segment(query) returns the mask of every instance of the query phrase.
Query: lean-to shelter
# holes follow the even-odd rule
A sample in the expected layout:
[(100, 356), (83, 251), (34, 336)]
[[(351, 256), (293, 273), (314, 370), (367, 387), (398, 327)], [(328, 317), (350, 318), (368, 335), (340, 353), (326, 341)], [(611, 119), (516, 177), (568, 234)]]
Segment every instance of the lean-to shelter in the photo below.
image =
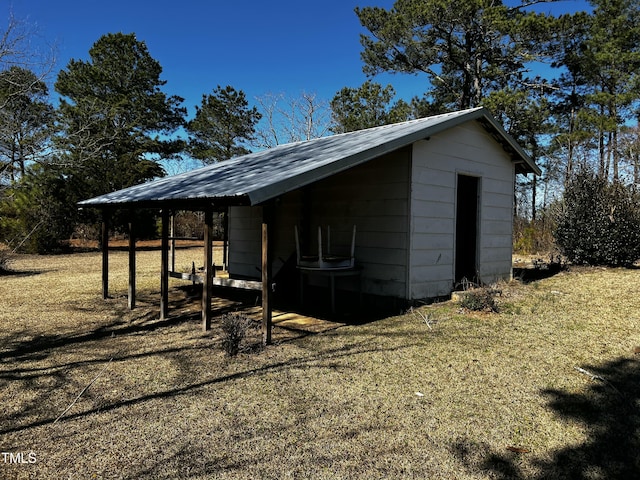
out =
[[(329, 276), (333, 296), (336, 280), (346, 275), (345, 289), (356, 291), (371, 300), (390, 298), (407, 302), (448, 295), (460, 281), (486, 283), (511, 276), (512, 233), (515, 175), (541, 172), (534, 162), (483, 107), (279, 146), (177, 175), (166, 177), (80, 202), (80, 206), (113, 209), (157, 208), (163, 212), (162, 309), (166, 313), (168, 266), (166, 258), (169, 212), (186, 209), (205, 211), (205, 263), (203, 305), (203, 327), (210, 325), (209, 303), (212, 284), (210, 229), (212, 211), (228, 211), (229, 261), (230, 286), (235, 281), (262, 288), (265, 342), (270, 334), (270, 313), (273, 272), (281, 272), (291, 261), (304, 281), (320, 285), (325, 279), (313, 278), (315, 273)], [(332, 270), (328, 263), (318, 270), (300, 265), (301, 251), (317, 256), (320, 248), (352, 256), (356, 261)]]

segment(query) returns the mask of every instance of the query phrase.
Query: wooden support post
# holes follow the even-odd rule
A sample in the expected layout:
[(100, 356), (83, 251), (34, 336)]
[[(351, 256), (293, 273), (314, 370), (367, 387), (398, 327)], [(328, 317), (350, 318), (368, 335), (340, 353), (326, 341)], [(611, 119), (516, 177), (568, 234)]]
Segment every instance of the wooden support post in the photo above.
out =
[(272, 257), (271, 253), (272, 249), (271, 241), (273, 237), (272, 233), (273, 227), (273, 214), (272, 205), (263, 205), (262, 238), (262, 260), (261, 264), (262, 280), (262, 322), (263, 344), (268, 346), (272, 341), (272, 304), (271, 299), (272, 285)]
[(211, 207), (207, 206), (205, 213), (204, 238), (204, 276), (202, 298), (202, 327), (203, 331), (208, 331), (211, 327), (211, 317), (212, 283), (213, 274), (212, 269), (213, 260), (212, 255), (212, 237), (213, 215)]
[(102, 258), (102, 285), (103, 299), (107, 299), (108, 297), (109, 262), (108, 261), (109, 237), (109, 219), (110, 213), (107, 209), (103, 209), (102, 214), (102, 227), (101, 236)]
[(163, 321), (168, 318), (168, 291), (169, 267), (168, 262), (169, 238), (169, 213), (168, 209), (164, 208), (161, 213), (161, 221), (162, 225), (161, 230), (161, 284), (160, 288), (161, 292), (160, 313), (160, 317)]
[(129, 275), (128, 298), (128, 305), (130, 310), (135, 309), (136, 299), (136, 250), (135, 243), (136, 245), (135, 230), (135, 210), (131, 209), (129, 212), (129, 219), (128, 223), (129, 233)]
[(176, 252), (175, 231), (175, 212), (171, 212), (170, 219), (170, 235), (171, 239), (170, 244), (170, 271), (175, 273), (175, 256)]

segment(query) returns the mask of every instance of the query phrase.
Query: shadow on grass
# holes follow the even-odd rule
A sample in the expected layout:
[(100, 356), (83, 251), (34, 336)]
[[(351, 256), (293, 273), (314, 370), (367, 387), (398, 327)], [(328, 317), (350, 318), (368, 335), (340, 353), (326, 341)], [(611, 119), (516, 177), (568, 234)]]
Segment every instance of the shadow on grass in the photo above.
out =
[(132, 321), (116, 319), (112, 322), (85, 333), (73, 335), (63, 335), (47, 334), (24, 340), (5, 338), (4, 343), (10, 347), (0, 353), (0, 361), (17, 361), (25, 359), (34, 360), (45, 358), (53, 350), (87, 342), (94, 341), (113, 336), (151, 331), (174, 324), (186, 321), (183, 317), (170, 318), (165, 320), (157, 320), (157, 312), (146, 312)]
[[(284, 361), (272, 363), (262, 366), (218, 377), (204, 381), (188, 383), (182, 386), (164, 390), (124, 400), (106, 404), (77, 413), (65, 415), (62, 420), (70, 420), (85, 417), (94, 414), (112, 411), (156, 399), (169, 398), (185, 395), (191, 396), (205, 388), (214, 385), (238, 380), (270, 372), (299, 368), (303, 369), (331, 367), (339, 358), (348, 358), (355, 354), (388, 351), (395, 351), (401, 348), (412, 348), (411, 344), (400, 347), (382, 347), (376, 343), (370, 346), (363, 344), (355, 344), (348, 347), (341, 346), (337, 348), (322, 351), (303, 359), (294, 358)], [(0, 430), (0, 434), (5, 434), (17, 432), (52, 423), (55, 419), (50, 417), (18, 425)], [(152, 352), (148, 355), (156, 354)]]
[[(2, 423), (19, 425), (21, 420), (46, 409), (46, 402), (41, 402), (69, 383), (69, 372), (94, 364), (102, 364), (110, 357), (116, 361), (161, 355), (171, 355), (183, 350), (171, 347), (140, 353), (113, 353), (111, 338), (149, 332), (191, 320), (188, 316), (174, 317), (159, 321), (157, 312), (141, 309), (132, 316), (125, 305), (120, 302), (109, 302), (104, 305), (115, 318), (87, 332), (47, 333), (25, 337), (20, 331), (12, 336), (4, 336), (0, 351), (0, 389), (10, 383), (20, 385), (25, 395), (21, 398), (20, 407), (11, 409), (5, 413)], [(85, 344), (90, 345), (98, 358), (80, 358), (68, 360), (69, 353), (84, 349)], [(86, 307), (74, 307), (82, 312)], [(125, 312), (129, 313), (128, 319), (123, 317)], [(65, 357), (65, 361), (57, 360)]]
[[(194, 295), (186, 290), (182, 298), (171, 299), (169, 315), (166, 319), (160, 319), (157, 307), (146, 308), (141, 306), (131, 311), (120, 299), (96, 300), (104, 310), (114, 317), (113, 321), (87, 332), (76, 334), (46, 334), (26, 339), (20, 334), (2, 339), (4, 344), (0, 350), (0, 361), (35, 360), (45, 358), (54, 350), (88, 342), (95, 341), (117, 335), (127, 335), (148, 332), (188, 322), (197, 322), (200, 318), (200, 312), (187, 311), (188, 307), (193, 306), (195, 300), (201, 298), (201, 292)], [(247, 304), (247, 298), (226, 299), (225, 305), (215, 307), (213, 311), (214, 317), (240, 309)], [(71, 303), (70, 307), (76, 311), (93, 313), (95, 305), (83, 307)], [(138, 300), (139, 304), (145, 303), (151, 305), (157, 302), (154, 294), (147, 298), (139, 295)], [(194, 325), (195, 330), (199, 327)]]
[[(139, 334), (192, 322), (194, 330), (198, 330), (201, 313), (186, 310), (197, 303), (198, 309), (201, 296), (201, 287), (197, 285), (181, 287), (175, 290), (184, 292), (183, 298), (172, 300), (168, 318), (160, 319), (157, 309), (139, 308), (132, 313), (121, 300), (103, 302), (103, 306), (115, 319), (88, 332), (65, 334), (43, 334), (25, 339), (21, 333), (3, 339), (3, 347), (0, 351), (0, 362), (13, 362), (42, 360), (54, 354), (55, 350), (61, 350), (78, 345), (110, 338), (116, 336)], [(231, 294), (220, 297), (221, 302), (213, 308), (212, 315), (215, 319), (225, 314), (240, 311), (256, 304), (255, 292), (243, 291), (236, 291)], [(46, 375), (49, 370), (61, 367), (23, 368), (16, 365), (16, 368), (0, 370), (0, 379), (11, 380), (26, 376)], [(277, 316), (274, 320), (275, 327), (295, 333), (294, 339), (316, 334), (317, 332), (300, 329), (290, 325), (280, 325)], [(100, 360), (65, 363), (64, 367), (72, 367), (101, 361)], [(74, 306), (75, 311), (91, 310), (90, 307)], [(336, 317), (320, 316), (317, 319), (330, 320)], [(146, 299), (138, 297), (139, 302)], [(121, 360), (126, 357), (116, 356)]]
[(0, 277), (28, 277), (35, 276), (52, 271), (53, 270), (40, 270), (30, 271), (32, 270), (25, 271), (9, 269), (0, 269)]
[(542, 264), (538, 266), (530, 267), (513, 267), (513, 277), (520, 280), (522, 283), (527, 284), (544, 279), (552, 277), (563, 271), (567, 271), (567, 267), (563, 264), (557, 263), (552, 263), (548, 264)]
[[(142, 307), (131, 312), (121, 298), (113, 301), (96, 300), (96, 305), (74, 305), (70, 307), (80, 311), (100, 308), (111, 315), (113, 319), (88, 331), (56, 334), (52, 333), (26, 338), (20, 333), (4, 338), (4, 344), (0, 351), (0, 382), (23, 382), (26, 396), (22, 407), (6, 417), (0, 427), (0, 434), (17, 432), (48, 424), (54, 420), (41, 400), (69, 384), (69, 371), (93, 365), (104, 365), (111, 356), (115, 362), (155, 356), (170, 356), (174, 362), (181, 362), (180, 353), (185, 350), (193, 351), (194, 345), (176, 346), (169, 345), (134, 353), (123, 351), (114, 354), (109, 342), (112, 337), (123, 337), (166, 329), (185, 323), (191, 323), (194, 330), (198, 332), (201, 313), (187, 310), (201, 298), (201, 288), (184, 287), (183, 298), (173, 298), (170, 303), (172, 308), (167, 319), (160, 319), (158, 311), (154, 308)], [(298, 367), (319, 360), (331, 361), (367, 350), (367, 346), (358, 344), (322, 352), (303, 361), (295, 359), (200, 382), (194, 382), (190, 374), (183, 384), (170, 389), (97, 407), (91, 410), (66, 416), (65, 419), (80, 418), (90, 414), (118, 409), (155, 399), (172, 397), (198, 391), (207, 386), (236, 380), (263, 372)], [(216, 304), (213, 310), (214, 317), (255, 305), (254, 293), (247, 293)], [(64, 355), (90, 344), (99, 358), (76, 358), (57, 361), (58, 353)], [(295, 339), (316, 334), (316, 332), (298, 330)], [(139, 297), (139, 301), (152, 303), (154, 298)], [(277, 327), (287, 330), (297, 330), (294, 327), (282, 325)], [(31, 400), (31, 392), (41, 391), (40, 395)], [(196, 348), (213, 348), (213, 343), (202, 345)], [(181, 371), (191, 371), (190, 365), (183, 365)], [(371, 350), (384, 349), (374, 345)], [(46, 390), (41, 390), (42, 383), (47, 385)]]
[[(493, 473), (491, 478), (508, 479), (585, 479), (589, 478), (616, 479), (640, 478), (640, 360), (622, 358), (596, 366), (584, 366), (583, 369), (593, 375), (592, 384), (584, 393), (576, 394), (554, 389), (542, 390), (542, 395), (548, 399), (549, 406), (561, 419), (583, 425), (589, 437), (583, 444), (569, 446), (555, 452), (550, 459), (534, 459), (531, 463), (540, 473), (535, 476), (524, 473), (520, 466), (520, 455), (529, 455), (529, 453), (503, 452), (494, 452), (485, 447), (480, 469)], [(463, 441), (453, 445), (453, 453), (472, 470), (470, 463), (474, 463), (470, 446)]]

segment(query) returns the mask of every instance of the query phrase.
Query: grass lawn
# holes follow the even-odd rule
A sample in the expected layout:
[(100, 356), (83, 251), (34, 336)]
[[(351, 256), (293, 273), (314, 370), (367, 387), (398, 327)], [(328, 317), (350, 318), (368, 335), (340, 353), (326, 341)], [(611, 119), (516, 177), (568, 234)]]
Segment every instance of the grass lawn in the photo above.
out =
[[(90, 253), (46, 257), (20, 256), (11, 266), (19, 273), (0, 277), (0, 477), (49, 479), (306, 478), (534, 479), (567, 478), (603, 479), (640, 477), (640, 339), (640, 270), (576, 268), (536, 282), (500, 284), (499, 313), (465, 312), (453, 301), (421, 307), (418, 311), (365, 324), (333, 326), (319, 333), (293, 336), (290, 329), (274, 328), (274, 345), (229, 359), (221, 348), (219, 324), (207, 333), (200, 332), (199, 307), (173, 279), (171, 319), (159, 321), (159, 251), (138, 253), (138, 309), (127, 311), (126, 251), (111, 254), (113, 299), (101, 300), (100, 254)], [(202, 254), (183, 250), (178, 265), (188, 266)]]

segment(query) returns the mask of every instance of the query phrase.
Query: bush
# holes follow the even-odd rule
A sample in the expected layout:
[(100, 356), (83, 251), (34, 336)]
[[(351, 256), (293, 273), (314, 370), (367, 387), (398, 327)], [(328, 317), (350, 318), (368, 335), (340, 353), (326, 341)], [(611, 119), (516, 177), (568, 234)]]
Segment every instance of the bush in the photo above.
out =
[(519, 217), (514, 220), (513, 239), (513, 247), (514, 253), (521, 254), (534, 254), (552, 252), (556, 247), (553, 234), (555, 227), (554, 218), (552, 213), (554, 204), (541, 212), (540, 218), (535, 220), (531, 220)]
[(11, 254), (10, 250), (4, 248), (0, 244), (0, 275), (6, 274), (10, 272), (9, 265)]
[(7, 189), (0, 203), (0, 240), (5, 241), (10, 248), (29, 253), (48, 253), (58, 251), (64, 248), (64, 242), (70, 238), (77, 213), (76, 203), (77, 199), (68, 188), (68, 180), (62, 172), (50, 167), (36, 165), (18, 182)]
[(241, 345), (247, 334), (247, 333), (253, 322), (247, 316), (236, 314), (226, 314), (222, 317), (221, 324), (223, 334), (222, 337), (222, 346), (227, 355), (234, 356), (238, 354), (241, 349)]
[(565, 189), (563, 208), (559, 215), (555, 236), (558, 247), (563, 255), (570, 261), (577, 264), (619, 266), (629, 266), (640, 258), (640, 208), (637, 194), (631, 189), (617, 182), (611, 183), (589, 171), (577, 173)]
[(495, 290), (488, 288), (480, 288), (466, 291), (461, 294), (460, 305), (463, 308), (473, 311), (477, 311), (498, 312), (498, 307), (494, 298)]

